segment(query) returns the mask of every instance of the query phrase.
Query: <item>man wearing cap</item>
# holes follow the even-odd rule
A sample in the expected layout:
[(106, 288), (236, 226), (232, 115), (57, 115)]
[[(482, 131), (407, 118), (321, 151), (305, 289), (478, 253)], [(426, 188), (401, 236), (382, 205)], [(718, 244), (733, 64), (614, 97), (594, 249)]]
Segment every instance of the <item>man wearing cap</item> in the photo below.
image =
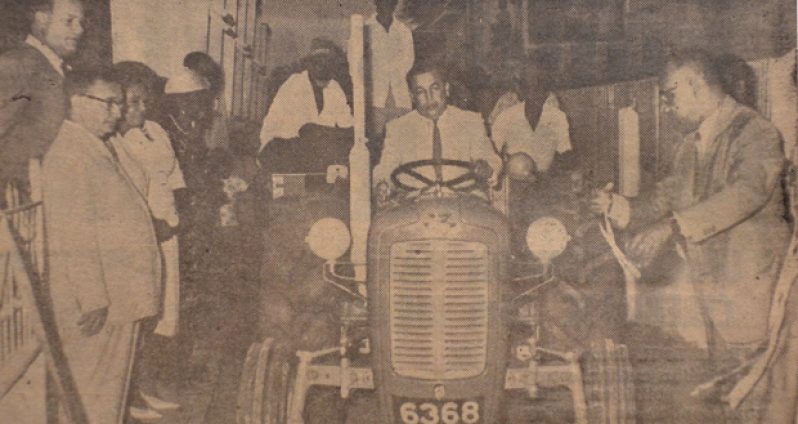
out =
[(334, 78), (334, 66), (335, 60), (333, 48), (327, 40), (315, 39), (311, 45), (311, 54), (303, 60), (304, 70), (291, 75), (278, 90), (264, 119), (260, 135), (260, 151), (275, 138), (286, 139), (298, 138), (300, 129), (307, 124), (314, 124), (326, 127), (349, 128), (353, 125), (352, 113), (341, 85)]
[(190, 69), (184, 68), (169, 79), (165, 86), (159, 123), (166, 131), (171, 139), (175, 154), (184, 176), (185, 187), (174, 192), (180, 223), (180, 268), (179, 273), (188, 290), (196, 290), (201, 282), (207, 279), (207, 270), (214, 244), (213, 230), (218, 221), (219, 209), (226, 199), (222, 190), (222, 178), (214, 179), (209, 150), (205, 142), (205, 134), (212, 122), (212, 107), (214, 94), (208, 81)]
[(207, 79), (188, 68), (184, 68), (167, 80), (164, 90), (163, 108), (159, 123), (168, 132), (173, 144), (176, 156), (183, 169), (187, 187), (191, 191), (203, 188), (204, 161), (208, 153), (208, 149), (204, 141), (205, 131), (209, 128), (212, 121), (212, 112), (213, 94), (210, 90), (211, 86)]
[[(83, 32), (83, 6), (79, 0), (29, 0), (27, 5), (31, 22), (30, 33), (22, 45), (6, 52), (0, 58), (0, 192), (4, 192), (10, 183), (19, 191), (21, 202), (29, 201), (28, 163), (30, 159), (41, 158), (53, 140), (66, 114), (66, 100), (63, 90), (63, 82), (65, 65), (63, 59), (74, 54)], [(1, 206), (5, 196), (0, 196)]]

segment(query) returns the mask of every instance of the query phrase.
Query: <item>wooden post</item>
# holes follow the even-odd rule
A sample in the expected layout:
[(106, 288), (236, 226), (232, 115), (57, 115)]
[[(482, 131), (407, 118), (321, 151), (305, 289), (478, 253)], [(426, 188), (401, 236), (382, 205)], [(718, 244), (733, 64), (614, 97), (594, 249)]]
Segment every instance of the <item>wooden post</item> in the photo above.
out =
[(349, 156), (350, 170), (350, 229), (352, 236), (351, 261), (356, 264), (355, 269), (355, 276), (358, 280), (365, 281), (366, 273), (366, 254), (368, 233), (371, 215), (371, 192), (369, 151), (366, 146), (365, 123), (364, 49), (364, 21), (362, 15), (351, 15), (351, 32), (348, 49), (349, 70), (353, 86), (354, 122), (354, 144)]
[(619, 185), (620, 194), (629, 197), (637, 197), (640, 186), (640, 140), (639, 117), (634, 105), (622, 108), (618, 112)]

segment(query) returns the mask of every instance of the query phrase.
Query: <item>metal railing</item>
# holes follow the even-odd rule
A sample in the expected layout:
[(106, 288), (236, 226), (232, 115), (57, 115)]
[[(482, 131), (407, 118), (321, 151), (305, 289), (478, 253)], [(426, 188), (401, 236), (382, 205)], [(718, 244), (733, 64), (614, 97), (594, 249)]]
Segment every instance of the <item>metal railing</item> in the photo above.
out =
[(5, 190), (5, 199), (9, 209), (0, 210), (0, 308), (0, 399), (4, 398), (21, 380), (40, 353), (44, 354), (49, 375), (48, 385), (51, 381), (66, 424), (87, 424), (86, 412), (79, 398), (55, 329), (47, 295), (46, 241), (41, 186), (41, 166), (38, 160), (31, 160), (30, 165), (30, 201), (25, 202), (19, 191), (12, 188)]
[(8, 392), (24, 374), (41, 350), (41, 345), (35, 333), (34, 324), (37, 314), (33, 311), (36, 307), (32, 292), (33, 283), (39, 277), (31, 274), (36, 273), (33, 258), (37, 258), (37, 264), (42, 264), (41, 257), (43, 242), (39, 226), (42, 220), (37, 218), (41, 213), (41, 202), (21, 208), (5, 211), (0, 218), (0, 271), (2, 275), (0, 282), (0, 399)]

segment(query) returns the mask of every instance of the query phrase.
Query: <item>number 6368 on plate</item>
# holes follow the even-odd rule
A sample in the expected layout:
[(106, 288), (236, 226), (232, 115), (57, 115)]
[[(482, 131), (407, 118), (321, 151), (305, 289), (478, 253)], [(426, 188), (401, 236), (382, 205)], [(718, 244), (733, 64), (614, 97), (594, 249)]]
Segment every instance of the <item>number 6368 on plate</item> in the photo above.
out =
[(480, 415), (480, 404), (476, 401), (408, 401), (398, 401), (398, 411), (397, 422), (403, 424), (478, 424), (482, 423)]

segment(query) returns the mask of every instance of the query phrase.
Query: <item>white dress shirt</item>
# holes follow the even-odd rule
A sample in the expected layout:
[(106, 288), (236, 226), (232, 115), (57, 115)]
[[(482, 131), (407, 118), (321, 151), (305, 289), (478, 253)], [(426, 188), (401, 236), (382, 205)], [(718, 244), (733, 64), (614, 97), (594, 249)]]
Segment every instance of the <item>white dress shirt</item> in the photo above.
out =
[(300, 128), (307, 124), (315, 124), (332, 127), (349, 128), (353, 125), (352, 114), (344, 93), (337, 81), (331, 80), (323, 90), (323, 107), (320, 113), (318, 109), (308, 70), (291, 75), (279, 89), (264, 119), (260, 135), (261, 150), (274, 138), (288, 139), (298, 137)]
[(138, 189), (146, 199), (154, 217), (167, 221), (172, 227), (179, 224), (173, 191), (186, 187), (184, 179), (169, 138), (165, 130), (156, 123), (151, 121), (146, 121), (143, 130), (139, 128), (133, 128), (122, 136), (118, 136), (113, 139), (112, 143), (118, 154), (120, 163)]
[[(375, 168), (373, 174), (373, 182), (389, 181), (391, 173), (400, 165), (417, 160), (433, 159), (433, 144), (434, 122), (414, 110), (409, 113), (388, 123), (386, 127), (386, 137), (380, 162)], [(466, 161), (486, 160), (496, 174), (501, 167), (501, 160), (496, 154), (486, 133), (482, 118), (478, 113), (462, 110), (449, 104), (438, 120), (438, 125), (441, 137), (442, 151), (442, 158)], [(464, 171), (448, 167), (443, 167), (443, 179), (450, 179), (461, 175)], [(430, 179), (434, 179), (434, 170), (432, 166), (422, 168), (417, 171)]]
[(372, 83), (372, 92), (371, 99), (373, 107), (384, 107), (389, 93), (393, 95), (394, 101), (397, 107), (408, 109), (412, 108), (411, 98), (406, 80), (407, 73), (413, 65), (415, 57), (412, 31), (402, 22), (394, 18), (387, 32), (383, 25), (376, 20), (376, 13), (366, 21), (369, 38), (371, 64), (370, 75)]
[(569, 133), (569, 125), (565, 113), (559, 109), (556, 97), (552, 93), (544, 103), (537, 127), (533, 130), (526, 116), (525, 109), (525, 102), (521, 102), (506, 109), (498, 117), (492, 127), (492, 135), (499, 151), (506, 145), (508, 154), (523, 152), (529, 155), (533, 159), (538, 170), (545, 173), (550, 167), (556, 153), (565, 153), (572, 149)]

